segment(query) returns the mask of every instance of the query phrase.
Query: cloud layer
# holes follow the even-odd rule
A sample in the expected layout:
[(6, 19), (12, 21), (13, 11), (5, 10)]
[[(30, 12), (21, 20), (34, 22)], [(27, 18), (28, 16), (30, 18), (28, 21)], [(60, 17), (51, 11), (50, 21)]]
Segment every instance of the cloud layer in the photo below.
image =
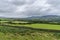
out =
[(22, 17), (35, 16), (48, 15), (50, 14), (55, 15), (60, 15), (60, 0), (0, 0), (0, 16), (3, 17), (17, 17), (21, 18)]

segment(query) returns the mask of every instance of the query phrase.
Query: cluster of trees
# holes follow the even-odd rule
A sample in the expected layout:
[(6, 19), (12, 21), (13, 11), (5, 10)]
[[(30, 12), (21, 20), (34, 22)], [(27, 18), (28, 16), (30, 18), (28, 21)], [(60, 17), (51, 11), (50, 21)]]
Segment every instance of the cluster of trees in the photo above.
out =
[[(12, 22), (17, 21), (23, 21), (28, 23), (17, 23), (20, 24), (28, 24), (39, 23), (50, 24), (60, 24), (60, 20), (46, 20), (42, 19), (44, 20), (40, 19), (11, 19), (9, 20), (10, 19), (6, 20), (9, 22), (6, 23), (11, 24), (17, 24)], [(0, 19), (0, 21), (4, 21), (6, 19)]]
[(60, 19), (59, 21), (57, 20), (43, 20), (37, 19), (34, 19), (30, 20), (25, 20), (31, 23), (38, 23), (49, 24), (56, 24), (60, 25)]

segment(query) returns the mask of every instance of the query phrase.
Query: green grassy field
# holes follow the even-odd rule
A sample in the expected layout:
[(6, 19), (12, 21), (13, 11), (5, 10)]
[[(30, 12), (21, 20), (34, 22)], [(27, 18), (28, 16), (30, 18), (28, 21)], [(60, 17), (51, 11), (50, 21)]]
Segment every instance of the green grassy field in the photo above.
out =
[(8, 24), (11, 26), (24, 26), (34, 28), (40, 29), (38, 28), (43, 29), (47, 29), (56, 30), (60, 30), (60, 25), (48, 24), (24, 24), (26, 25), (22, 24)]
[(34, 29), (28, 28), (16, 27), (3, 26), (0, 26), (0, 40), (60, 40), (60, 32), (56, 33), (58, 32), (52, 32), (40, 30), (37, 29), (36, 31), (34, 27)]
[[(7, 23), (10, 21), (0, 21), (0, 40), (60, 40), (60, 32), (56, 32), (59, 30), (60, 30), (60, 25), (48, 24), (36, 24), (38, 23), (34, 24), (24, 24), (22, 23), (27, 23), (29, 22), (16, 21), (12, 21), (12, 23)], [(56, 31), (52, 31), (54, 32), (50, 31), (47, 31), (49, 30), (58, 30)], [(46, 31), (45, 31), (46, 28), (48, 30)], [(23, 24), (18, 24), (21, 23)], [(42, 30), (41, 31), (41, 29), (42, 29)], [(44, 29), (44, 30), (43, 30), (43, 29)]]
[(60, 25), (56, 25), (48, 24), (33, 24), (29, 25), (23, 25), (25, 26), (35, 28), (46, 29), (56, 30), (60, 30)]

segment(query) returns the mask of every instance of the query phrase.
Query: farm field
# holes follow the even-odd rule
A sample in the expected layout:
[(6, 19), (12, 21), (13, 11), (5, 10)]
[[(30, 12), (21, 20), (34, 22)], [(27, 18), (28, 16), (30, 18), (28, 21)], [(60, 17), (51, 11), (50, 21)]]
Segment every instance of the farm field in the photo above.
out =
[[(60, 40), (60, 25), (48, 24), (41, 24), (37, 23), (33, 24), (29, 24), (28, 22), (20, 21), (0, 21), (0, 40)], [(54, 30), (53, 32), (51, 31)], [(56, 30), (58, 31), (55, 31)]]
[(23, 25), (26, 26), (34, 28), (37, 28), (40, 29), (38, 28), (43, 29), (47, 29), (56, 30), (60, 30), (60, 25), (56, 25), (48, 24), (33, 24), (29, 25)]
[[(55, 24), (39, 24), (38, 22), (37, 24), (23, 24), (23, 23), (28, 23), (28, 22), (20, 22), (20, 23), (22, 23), (22, 24), (18, 24), (19, 22), (14, 22), (13, 24), (8, 23), (10, 24), (6, 23), (4, 25), (8, 25), (8, 26), (26, 26), (26, 27), (36, 28), (39, 29), (40, 28), (40, 29), (51, 29), (51, 30), (60, 30), (60, 25), (55, 25)], [(2, 24), (3, 24), (3, 23)], [(15, 24), (14, 24), (15, 23)]]

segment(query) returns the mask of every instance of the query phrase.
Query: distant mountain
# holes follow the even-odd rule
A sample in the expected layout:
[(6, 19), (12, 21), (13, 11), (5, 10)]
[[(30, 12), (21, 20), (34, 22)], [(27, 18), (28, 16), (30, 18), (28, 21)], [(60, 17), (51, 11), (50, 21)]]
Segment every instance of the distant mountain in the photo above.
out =
[(27, 18), (30, 19), (35, 19), (42, 20), (53, 21), (60, 21), (60, 16), (56, 15), (47, 15), (43, 16), (32, 16)]
[(57, 15), (44, 15), (46, 16), (42, 16), (45, 17), (60, 17)]
[(60, 16), (56, 15), (46, 15), (44, 16), (32, 16), (27, 18), (60, 18)]

